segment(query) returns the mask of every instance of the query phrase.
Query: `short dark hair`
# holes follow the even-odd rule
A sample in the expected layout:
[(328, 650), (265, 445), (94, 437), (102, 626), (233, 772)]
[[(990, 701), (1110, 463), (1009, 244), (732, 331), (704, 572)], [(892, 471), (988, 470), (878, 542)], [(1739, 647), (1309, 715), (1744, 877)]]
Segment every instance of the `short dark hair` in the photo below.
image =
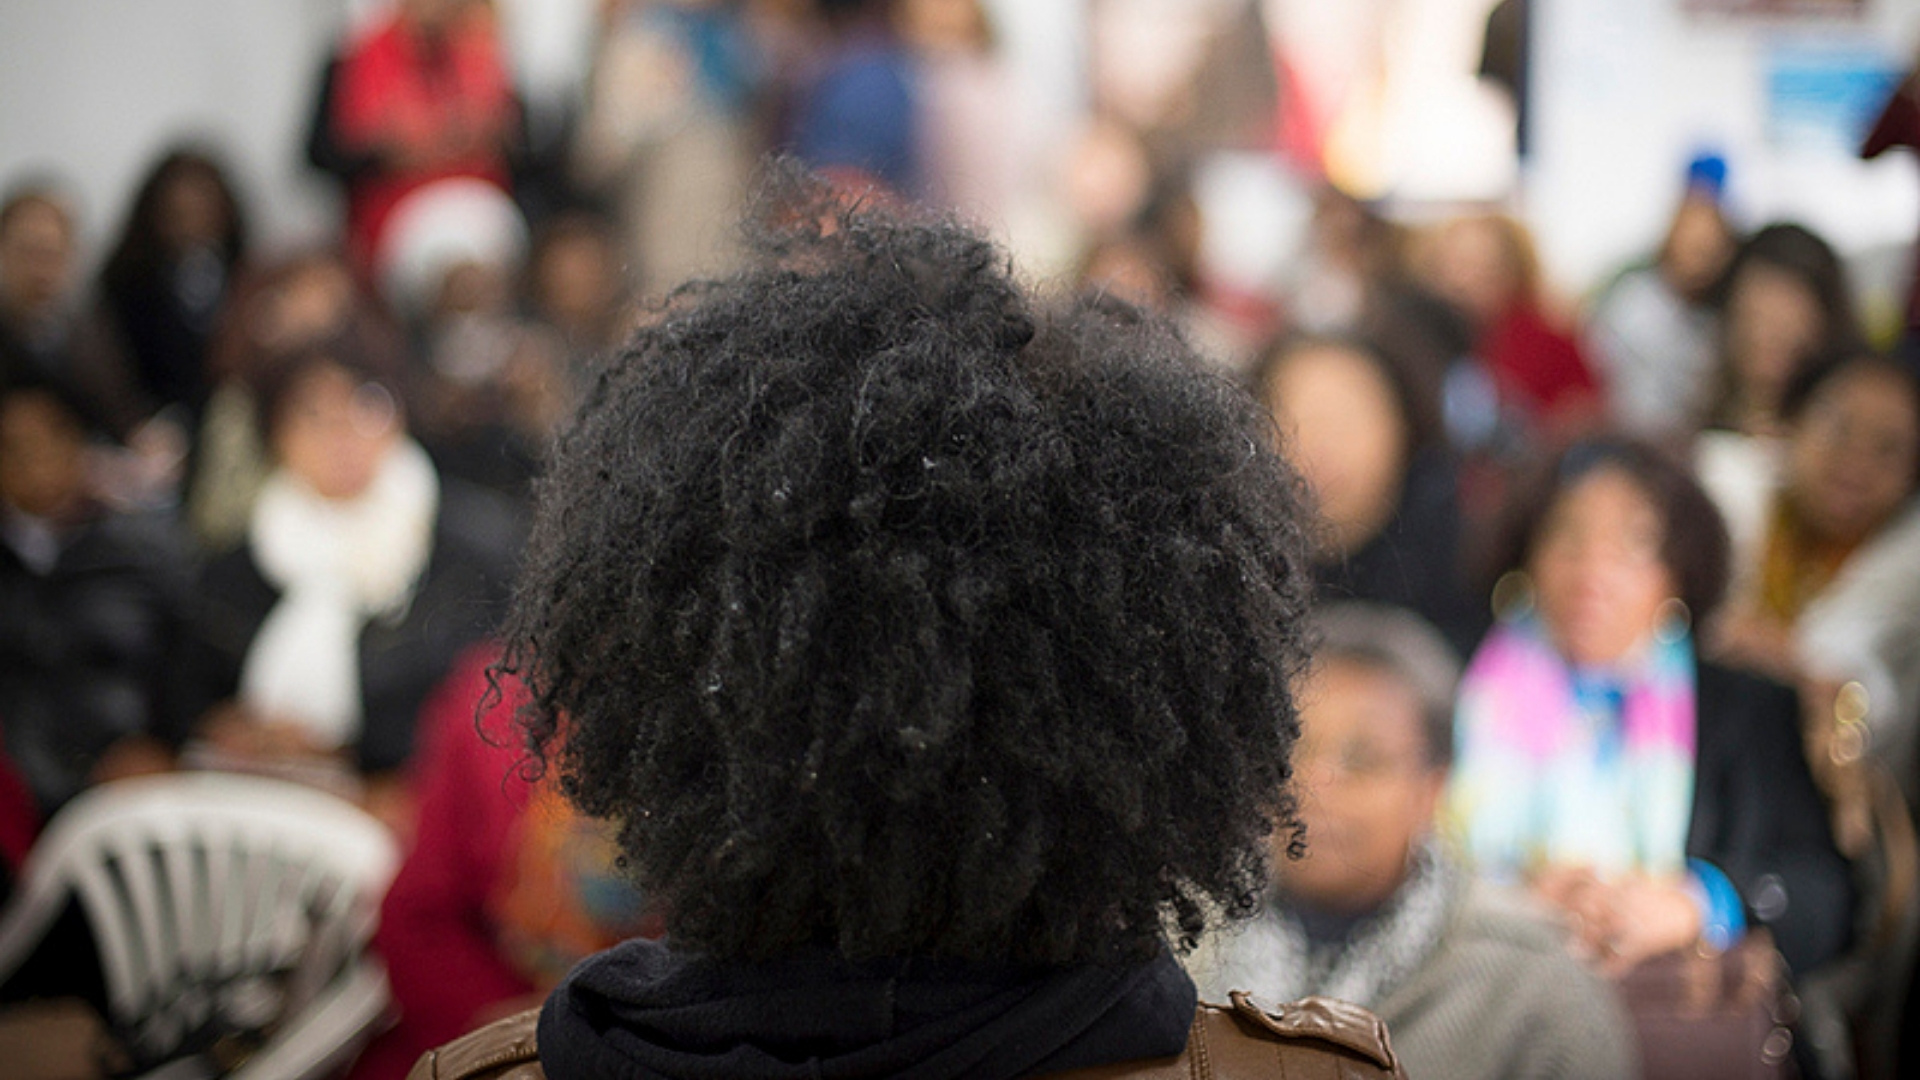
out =
[(821, 946), (849, 957), (942, 956), (986, 963), (1060, 964), (1140, 954), (1257, 909), (1267, 885), (1267, 835), (1295, 823), (1286, 784), (1297, 723), (1291, 684), (1305, 665), (1310, 586), (1301, 487), (1272, 447), (1262, 409), (1226, 380), (1210, 375), (1168, 325), (1109, 299), (1042, 305), (1013, 284), (1003, 255), (959, 225), (836, 206), (819, 184), (788, 173), (776, 181), (743, 272), (673, 293), (597, 376), (550, 462), (499, 668), (532, 691), (520, 719), (535, 770), (553, 766), (565, 794), (587, 814), (617, 821), (626, 864), (662, 906), (674, 940), (721, 958), (764, 958)]
[(1426, 762), (1437, 769), (1449, 766), (1453, 759), (1455, 694), (1460, 675), (1460, 661), (1449, 644), (1431, 624), (1410, 610), (1379, 603), (1352, 601), (1327, 605), (1315, 615), (1315, 663), (1340, 660), (1383, 673), (1401, 683), (1419, 703)]
[(399, 415), (405, 416), (404, 392), (397, 359), (383, 350), (381, 341), (351, 326), (319, 340), (299, 343), (265, 357), (246, 373), (246, 382), (253, 395), (256, 430), (263, 441), (270, 448), (292, 398), (314, 372), (331, 367), (341, 369), (364, 384), (378, 386), (390, 396)]
[(1518, 486), (1503, 513), (1485, 570), (1488, 589), (1505, 572), (1524, 569), (1531, 557), (1541, 528), (1550, 512), (1567, 491), (1599, 469), (1616, 468), (1627, 475), (1655, 507), (1664, 529), (1659, 558), (1673, 578), (1680, 600), (1686, 604), (1695, 627), (1704, 624), (1724, 597), (1729, 577), (1730, 543), (1726, 527), (1716, 506), (1687, 469), (1648, 443), (1609, 435), (1573, 443)]

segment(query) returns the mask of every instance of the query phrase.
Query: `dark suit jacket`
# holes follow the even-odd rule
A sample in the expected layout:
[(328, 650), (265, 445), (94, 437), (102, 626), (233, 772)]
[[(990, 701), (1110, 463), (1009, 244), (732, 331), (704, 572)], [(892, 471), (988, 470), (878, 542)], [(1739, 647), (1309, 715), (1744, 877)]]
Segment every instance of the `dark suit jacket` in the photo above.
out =
[(1742, 895), (1750, 926), (1767, 926), (1793, 971), (1805, 972), (1838, 955), (1849, 943), (1854, 901), (1849, 866), (1834, 844), (1824, 802), (1814, 783), (1804, 757), (1797, 696), (1792, 690), (1761, 678), (1702, 661), (1697, 668), (1697, 778), (1686, 853), (1724, 871)]

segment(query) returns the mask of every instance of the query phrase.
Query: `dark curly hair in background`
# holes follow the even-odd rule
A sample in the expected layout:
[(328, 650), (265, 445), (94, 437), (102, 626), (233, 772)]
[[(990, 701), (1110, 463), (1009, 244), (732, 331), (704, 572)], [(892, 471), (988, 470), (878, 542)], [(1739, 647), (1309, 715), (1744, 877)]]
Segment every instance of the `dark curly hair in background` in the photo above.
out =
[(1290, 686), (1306, 655), (1305, 511), (1294, 474), (1270, 448), (1266, 416), (1242, 391), (1208, 374), (1173, 332), (1130, 308), (1094, 299), (1043, 310), (1020, 291), (996, 249), (960, 227), (835, 206), (810, 180), (776, 177), (751, 268), (728, 280), (682, 288), (597, 377), (545, 478), (501, 668), (533, 692), (521, 720), (536, 766), (556, 768), (564, 792), (587, 814), (616, 820), (628, 866), (663, 905), (674, 941), (718, 958), (758, 960), (821, 946), (853, 959), (922, 956), (1027, 965), (1119, 960), (1190, 940), (1218, 916), (1251, 912), (1266, 889), (1265, 836), (1294, 823), (1285, 783), (1297, 725)]

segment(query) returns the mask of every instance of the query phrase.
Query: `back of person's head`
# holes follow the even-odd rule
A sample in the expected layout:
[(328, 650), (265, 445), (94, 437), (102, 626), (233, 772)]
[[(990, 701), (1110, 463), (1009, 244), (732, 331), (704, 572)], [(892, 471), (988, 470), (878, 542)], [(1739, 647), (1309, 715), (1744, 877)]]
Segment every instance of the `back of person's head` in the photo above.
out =
[(747, 270), (677, 292), (598, 374), (539, 487), (537, 521), (508, 627), (505, 671), (528, 684), (533, 702), (520, 718), (532, 752), (584, 812), (616, 820), (623, 852), (680, 945), (721, 959), (764, 958), (820, 947), (850, 958), (937, 956), (987, 963), (1059, 964), (1145, 954), (1171, 936), (1190, 941), (1217, 913), (1250, 914), (1266, 888), (1266, 836), (1291, 824), (1287, 759), (1297, 728), (1291, 683), (1304, 664), (1308, 586), (1301, 498), (1253, 400), (1203, 367), (1169, 327), (1112, 300), (1042, 304), (1014, 285), (1002, 254), (961, 227), (837, 207), (811, 182), (787, 175), (773, 189), (786, 209), (756, 228)]

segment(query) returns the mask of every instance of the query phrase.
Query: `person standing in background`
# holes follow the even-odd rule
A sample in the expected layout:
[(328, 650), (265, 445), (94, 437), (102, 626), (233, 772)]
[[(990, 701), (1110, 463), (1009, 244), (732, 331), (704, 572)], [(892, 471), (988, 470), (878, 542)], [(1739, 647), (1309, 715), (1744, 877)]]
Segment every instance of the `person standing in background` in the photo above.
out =
[(893, 0), (813, 0), (826, 32), (824, 53), (812, 77), (802, 81), (786, 143), (795, 157), (851, 192), (877, 188), (896, 197), (914, 199), (923, 193), (919, 72), (914, 59), (893, 27)]
[(333, 106), (330, 124), (334, 150), (360, 165), (346, 174), (348, 254), (359, 272), (369, 274), (381, 249), (388, 217), (408, 194), (437, 180), (468, 176), (510, 189), (510, 155), (518, 141), (519, 110), (490, 5), (483, 0), (399, 0), (393, 12), (345, 50), (329, 90)]

